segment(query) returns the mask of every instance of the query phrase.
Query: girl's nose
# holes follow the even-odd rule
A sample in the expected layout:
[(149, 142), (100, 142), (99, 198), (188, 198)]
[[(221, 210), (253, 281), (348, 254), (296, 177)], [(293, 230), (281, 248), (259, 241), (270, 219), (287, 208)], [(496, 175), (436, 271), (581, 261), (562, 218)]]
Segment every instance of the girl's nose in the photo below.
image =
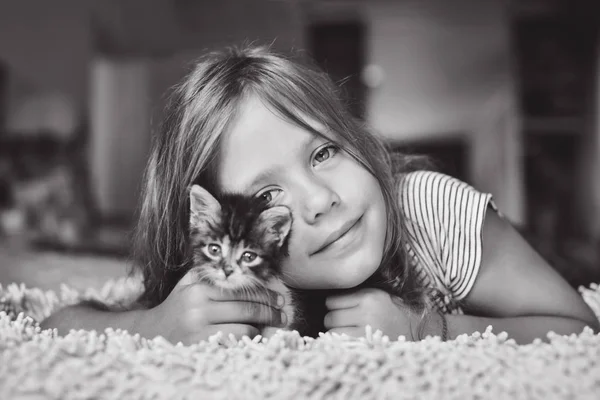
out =
[(308, 223), (316, 223), (333, 208), (340, 204), (340, 198), (336, 191), (323, 182), (312, 181), (304, 188), (303, 199), (304, 204), (302, 208), (304, 220)]

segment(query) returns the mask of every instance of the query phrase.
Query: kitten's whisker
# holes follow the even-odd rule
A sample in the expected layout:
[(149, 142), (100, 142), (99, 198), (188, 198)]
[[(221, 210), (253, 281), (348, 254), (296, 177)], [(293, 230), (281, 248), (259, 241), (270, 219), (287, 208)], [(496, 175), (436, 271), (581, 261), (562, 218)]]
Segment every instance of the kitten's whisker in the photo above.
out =
[[(269, 296), (269, 290), (261, 281), (261, 284), (257, 286), (257, 293), (260, 294), (264, 295), (268, 300)], [(258, 279), (257, 280), (258, 282)]]
[(254, 285), (252, 285), (248, 282), (245, 282), (241, 288), (241, 290), (247, 298), (252, 298), (254, 293)]
[(248, 281), (244, 283), (240, 290), (244, 290), (242, 291), (250, 297), (257, 296), (269, 298), (269, 288), (266, 286), (264, 281), (254, 276), (248, 276)]
[(240, 289), (241, 293), (243, 294), (245, 298), (249, 298), (251, 297), (251, 293), (246, 285), (247, 284), (243, 284), (243, 285)]
[[(282, 277), (290, 278), (289, 279), (289, 281), (296, 283), (299, 281), (291, 275), (282, 271), (281, 272)], [(287, 278), (286, 280), (288, 280)]]
[(264, 295), (268, 296), (268, 289), (265, 285), (264, 287), (264, 283), (257, 279), (255, 279), (257, 283), (258, 284), (254, 285), (253, 292), (259, 296), (264, 294)]
[(208, 279), (208, 274), (203, 269), (199, 268), (191, 268), (193, 269), (187, 273), (192, 273), (194, 282), (198, 282), (206, 280), (207, 277)]

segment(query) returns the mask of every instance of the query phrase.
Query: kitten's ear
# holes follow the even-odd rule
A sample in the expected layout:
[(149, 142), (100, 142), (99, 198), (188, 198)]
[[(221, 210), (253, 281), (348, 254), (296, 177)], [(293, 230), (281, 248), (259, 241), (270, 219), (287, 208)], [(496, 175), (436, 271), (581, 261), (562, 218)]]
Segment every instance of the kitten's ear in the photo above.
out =
[(190, 222), (197, 222), (198, 218), (214, 217), (220, 212), (221, 208), (220, 203), (205, 189), (198, 185), (193, 185), (190, 190)]
[(279, 248), (281, 247), (290, 233), (292, 222), (292, 215), (289, 209), (284, 206), (276, 206), (262, 211), (258, 218), (258, 223), (257, 228), (264, 235), (262, 239), (270, 243), (275, 242)]

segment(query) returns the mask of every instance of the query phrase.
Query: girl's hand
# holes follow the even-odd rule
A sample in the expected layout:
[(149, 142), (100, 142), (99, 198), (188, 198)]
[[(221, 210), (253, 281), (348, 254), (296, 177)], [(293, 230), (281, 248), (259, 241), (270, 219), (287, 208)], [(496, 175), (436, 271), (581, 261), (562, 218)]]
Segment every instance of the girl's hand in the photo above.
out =
[(417, 337), (416, 333), (419, 316), (410, 311), (408, 307), (402, 305), (400, 299), (394, 298), (382, 289), (366, 288), (357, 291), (341, 295), (330, 296), (326, 300), (326, 306), (329, 311), (325, 316), (324, 323), (329, 332), (344, 333), (354, 337), (365, 336), (365, 325), (370, 325), (375, 330), (381, 330), (383, 334), (389, 336), (393, 341), (401, 335), (405, 336), (407, 340), (413, 340)]
[(255, 325), (280, 326), (285, 325), (285, 318), (281, 311), (283, 300), (276, 292), (266, 290), (259, 294), (251, 295), (243, 291), (237, 292), (214, 287), (206, 283), (193, 281), (192, 274), (188, 273), (180, 281), (163, 303), (152, 309), (141, 311), (135, 325), (137, 332), (146, 337), (162, 336), (173, 343), (181, 342), (187, 345), (201, 341), (221, 330), (225, 335), (234, 334), (238, 339), (245, 335), (251, 337), (256, 336), (259, 332)]

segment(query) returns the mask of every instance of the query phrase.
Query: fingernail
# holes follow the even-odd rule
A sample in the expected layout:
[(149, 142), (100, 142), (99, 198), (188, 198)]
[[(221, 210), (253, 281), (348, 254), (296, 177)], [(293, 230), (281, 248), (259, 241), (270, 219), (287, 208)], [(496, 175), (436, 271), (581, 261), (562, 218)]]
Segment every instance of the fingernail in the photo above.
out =
[(277, 306), (281, 308), (282, 307), (284, 306), (285, 302), (285, 298), (280, 294), (278, 294), (277, 297)]
[(283, 312), (281, 312), (281, 325), (283, 326), (287, 325), (287, 317), (285, 313)]

